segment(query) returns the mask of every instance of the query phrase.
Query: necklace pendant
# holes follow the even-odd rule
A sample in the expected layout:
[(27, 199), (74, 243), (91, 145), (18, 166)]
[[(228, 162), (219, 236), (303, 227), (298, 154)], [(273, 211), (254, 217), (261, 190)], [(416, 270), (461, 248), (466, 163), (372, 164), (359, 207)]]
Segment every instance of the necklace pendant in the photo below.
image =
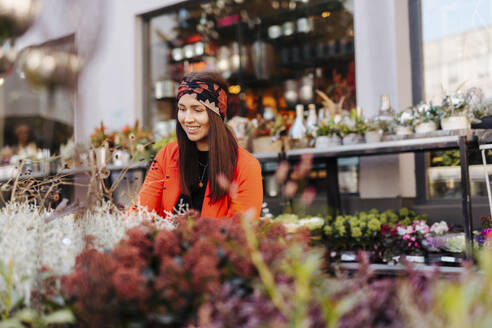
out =
[(201, 182), (200, 181), (198, 185), (201, 189), (203, 187), (203, 183)]

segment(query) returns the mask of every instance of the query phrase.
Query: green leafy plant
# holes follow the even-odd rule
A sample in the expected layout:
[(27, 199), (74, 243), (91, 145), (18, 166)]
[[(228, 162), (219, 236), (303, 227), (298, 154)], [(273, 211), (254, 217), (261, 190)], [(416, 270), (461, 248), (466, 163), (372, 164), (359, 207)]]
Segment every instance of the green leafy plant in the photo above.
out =
[(340, 132), (339, 133), (341, 137), (354, 133), (355, 134), (364, 134), (367, 129), (366, 125), (362, 117), (355, 108), (350, 111), (349, 116), (344, 116), (339, 124), (340, 128)]
[(330, 121), (320, 123), (316, 131), (316, 136), (332, 136), (339, 135), (340, 131), (340, 125), (336, 123), (335, 122), (333, 118), (329, 120)]

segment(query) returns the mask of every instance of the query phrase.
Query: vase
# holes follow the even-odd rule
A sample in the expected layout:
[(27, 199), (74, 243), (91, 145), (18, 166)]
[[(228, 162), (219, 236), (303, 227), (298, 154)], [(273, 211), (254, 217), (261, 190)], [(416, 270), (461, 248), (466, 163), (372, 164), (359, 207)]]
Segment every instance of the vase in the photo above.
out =
[(343, 137), (343, 145), (348, 145), (359, 144), (363, 142), (364, 141), (363, 137), (359, 134), (355, 133), (350, 133)]
[(471, 124), (469, 118), (465, 116), (453, 116), (449, 117), (443, 118), (441, 120), (441, 126), (443, 130), (467, 129), (471, 129)]
[(383, 133), (380, 131), (367, 131), (365, 134), (365, 139), (366, 143), (375, 143), (380, 142), (383, 136)]
[(435, 122), (431, 121), (427, 122), (421, 123), (415, 126), (415, 132), (418, 133), (427, 133), (432, 132), (437, 130), (437, 126)]
[(275, 139), (274, 137), (268, 136), (263, 136), (265, 137), (260, 137), (252, 139), (252, 144), (253, 152), (256, 153), (278, 153), (282, 151), (282, 141), (279, 139)]
[(399, 135), (406, 135), (413, 134), (413, 130), (412, 127), (402, 126), (398, 126), (396, 129), (396, 134)]
[(341, 145), (341, 138), (336, 135), (332, 135), (334, 136), (320, 136), (316, 137), (315, 142), (315, 148), (327, 148), (335, 146)]

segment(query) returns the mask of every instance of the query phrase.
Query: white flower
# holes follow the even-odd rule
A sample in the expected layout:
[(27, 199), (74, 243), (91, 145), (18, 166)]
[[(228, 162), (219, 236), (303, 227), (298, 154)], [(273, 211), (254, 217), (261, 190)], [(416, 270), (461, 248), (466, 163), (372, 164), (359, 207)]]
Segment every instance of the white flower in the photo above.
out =
[(314, 230), (322, 227), (324, 223), (324, 221), (322, 218), (318, 217), (311, 217), (313, 218), (308, 218), (299, 220), (298, 224), (301, 226), (305, 226), (306, 227), (310, 230)]
[(287, 233), (293, 233), (301, 226), (297, 223), (283, 223), (283, 224), (287, 231)]
[(429, 226), (423, 221), (419, 221), (415, 226), (415, 231), (419, 232), (424, 235), (428, 233), (430, 229), (429, 230)]
[[(139, 225), (143, 222), (151, 222), (152, 217), (156, 218), (155, 225), (157, 229), (171, 229), (175, 227), (172, 221), (154, 216), (147, 211), (141, 208), (129, 214), (125, 212), (111, 212), (111, 206), (107, 202), (77, 219), (74, 214), (56, 218), (49, 222), (44, 219), (52, 213), (50, 212), (39, 213), (35, 206), (13, 202), (0, 210), (0, 261), (5, 265), (13, 261), (12, 289), (15, 295), (25, 296), (25, 305), (29, 306), (30, 293), (38, 282), (39, 277), (38, 270), (43, 266), (49, 267), (54, 275), (61, 275), (69, 273), (74, 265), (76, 256), (81, 252), (85, 244), (84, 238), (87, 234), (95, 237), (95, 248), (101, 251), (111, 250), (125, 235), (127, 229)], [(0, 278), (0, 294), (6, 292), (6, 286)], [(0, 313), (5, 306), (0, 299)]]
[(464, 104), (464, 97), (462, 95), (458, 94), (452, 94), (450, 98), (452, 106), (458, 107)]
[(397, 230), (398, 235), (402, 236), (407, 234), (407, 229), (405, 227), (401, 227), (399, 226), (398, 225)]
[(421, 103), (421, 104), (417, 106), (417, 112), (421, 114), (423, 114), (429, 111), (430, 111), (431, 107), (429, 104), (425, 103)]
[(401, 111), (398, 117), (398, 123), (401, 125), (406, 125), (410, 123), (411, 123), (414, 118), (413, 113), (409, 111), (403, 111), (402, 113)]
[(430, 228), (430, 232), (432, 232), (438, 235), (444, 234), (445, 233), (449, 231), (449, 228), (446, 222), (444, 221), (440, 221), (442, 222), (437, 222), (433, 224)]

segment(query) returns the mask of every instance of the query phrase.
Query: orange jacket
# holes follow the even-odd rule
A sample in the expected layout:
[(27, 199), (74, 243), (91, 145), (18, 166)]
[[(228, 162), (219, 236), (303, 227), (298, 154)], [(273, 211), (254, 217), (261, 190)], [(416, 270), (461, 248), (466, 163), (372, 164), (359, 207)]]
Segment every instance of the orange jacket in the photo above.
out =
[[(237, 163), (233, 178), (233, 182), (237, 182), (238, 190), (237, 195), (233, 201), (229, 195), (220, 199), (212, 205), (209, 193), (209, 183), (207, 183), (201, 214), (203, 216), (217, 218), (230, 218), (239, 212), (244, 212), (254, 208), (255, 216), (255, 220), (259, 217), (263, 200), (263, 191), (261, 169), (259, 162), (255, 157), (239, 146)], [(155, 211), (158, 215), (165, 216), (163, 211), (172, 212), (181, 193), (178, 162), (179, 154), (177, 142), (172, 142), (163, 147), (156, 156), (154, 161), (149, 169), (143, 185), (137, 198), (137, 202), (142, 206), (146, 206), (151, 211)]]

